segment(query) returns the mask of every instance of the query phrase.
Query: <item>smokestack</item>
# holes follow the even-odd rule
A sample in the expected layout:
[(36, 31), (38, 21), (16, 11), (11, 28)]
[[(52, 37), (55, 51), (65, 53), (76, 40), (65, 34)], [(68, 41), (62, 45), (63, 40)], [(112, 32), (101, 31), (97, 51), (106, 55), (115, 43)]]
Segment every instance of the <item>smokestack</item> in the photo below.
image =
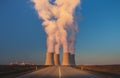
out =
[(70, 53), (63, 53), (63, 56), (62, 65), (70, 65)]
[(47, 52), (46, 55), (46, 60), (45, 65), (54, 65), (53, 54), (55, 53), (51, 53)]
[[(43, 20), (42, 24), (46, 33), (47, 37), (47, 42), (46, 40), (47, 46), (47, 52), (51, 52), (56, 51), (54, 52), (59, 52), (60, 47), (63, 47), (63, 58), (62, 65), (70, 65), (70, 53), (66, 53), (66, 52), (70, 52), (70, 51), (74, 52), (75, 37), (76, 33), (78, 30), (78, 26), (74, 16), (75, 16), (76, 7), (80, 4), (80, 0), (32, 0), (33, 4), (34, 2), (34, 7), (37, 12), (39, 18)], [(54, 55), (56, 56), (54, 57), (58, 59), (54, 59), (54, 62), (53, 59), (53, 53), (47, 53), (46, 56), (46, 61), (45, 65), (53, 65), (54, 63), (55, 60), (57, 66), (58, 63), (59, 65), (59, 57), (58, 55)], [(71, 56), (72, 60), (72, 64), (74, 61), (74, 65), (75, 63), (74, 55)]]
[(70, 54), (70, 61), (71, 65), (76, 65), (75, 62), (75, 54)]
[(55, 53), (54, 54), (54, 65), (60, 65), (60, 55)]

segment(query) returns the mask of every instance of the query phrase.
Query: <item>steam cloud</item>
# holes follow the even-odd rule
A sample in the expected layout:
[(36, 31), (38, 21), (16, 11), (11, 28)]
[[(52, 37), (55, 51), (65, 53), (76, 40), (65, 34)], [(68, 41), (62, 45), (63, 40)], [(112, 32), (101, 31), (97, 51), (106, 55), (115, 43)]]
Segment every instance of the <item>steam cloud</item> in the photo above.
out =
[(59, 51), (60, 47), (63, 47), (63, 52), (68, 52), (66, 53), (71, 52), (69, 53), (74, 54), (74, 50), (75, 38), (76, 32), (78, 29), (77, 23), (73, 20), (75, 19), (74, 16), (75, 8), (80, 4), (80, 0), (32, 0), (32, 1), (34, 4), (35, 9), (37, 12), (39, 16), (39, 18), (43, 20), (42, 26), (43, 24), (45, 31), (47, 35), (47, 52), (51, 52), (50, 53), (54, 52), (58, 54), (59, 54)]

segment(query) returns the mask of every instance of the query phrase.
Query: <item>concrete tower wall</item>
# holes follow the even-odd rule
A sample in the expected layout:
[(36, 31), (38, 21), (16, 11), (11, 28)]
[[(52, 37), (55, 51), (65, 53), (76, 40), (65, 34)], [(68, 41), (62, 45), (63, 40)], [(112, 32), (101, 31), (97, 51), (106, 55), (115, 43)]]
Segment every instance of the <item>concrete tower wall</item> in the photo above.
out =
[[(46, 65), (60, 65), (60, 55), (55, 53), (48, 53), (47, 51), (46, 56), (45, 66)], [(65, 53), (63, 53), (62, 65), (76, 65), (75, 62), (75, 54)]]
[(75, 62), (75, 54), (70, 54), (70, 64), (72, 65), (76, 65)]
[(48, 53), (47, 51), (46, 56), (45, 66), (46, 65), (54, 65), (54, 53)]
[(54, 54), (54, 65), (60, 65), (60, 55), (55, 53)]
[(63, 53), (62, 65), (70, 65), (70, 53)]

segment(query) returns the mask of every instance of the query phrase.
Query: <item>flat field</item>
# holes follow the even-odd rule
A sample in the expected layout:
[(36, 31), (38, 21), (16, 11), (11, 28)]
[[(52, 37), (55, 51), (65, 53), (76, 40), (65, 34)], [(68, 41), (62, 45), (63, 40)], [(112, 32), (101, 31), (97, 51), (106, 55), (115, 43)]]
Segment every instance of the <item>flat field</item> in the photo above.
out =
[(108, 78), (120, 78), (120, 65), (77, 65), (79, 66), (75, 66), (75, 68), (86, 71), (93, 73), (102, 75), (107, 77)]
[(49, 66), (39, 65), (26, 65), (22, 66), (18, 65), (0, 65), (0, 78), (14, 78), (21, 75), (35, 71), (43, 68), (47, 67)]

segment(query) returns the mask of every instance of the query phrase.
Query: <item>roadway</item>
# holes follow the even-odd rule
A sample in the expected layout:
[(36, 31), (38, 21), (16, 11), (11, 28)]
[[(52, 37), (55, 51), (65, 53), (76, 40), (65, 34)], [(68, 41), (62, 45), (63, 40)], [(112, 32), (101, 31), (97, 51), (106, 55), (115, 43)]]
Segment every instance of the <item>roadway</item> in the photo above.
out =
[(51, 66), (53, 67), (48, 67), (34, 72), (27, 74), (26, 74), (22, 76), (16, 78), (103, 78), (101, 77), (96, 75), (83, 71), (81, 71), (81, 70), (70, 67), (62, 66)]

